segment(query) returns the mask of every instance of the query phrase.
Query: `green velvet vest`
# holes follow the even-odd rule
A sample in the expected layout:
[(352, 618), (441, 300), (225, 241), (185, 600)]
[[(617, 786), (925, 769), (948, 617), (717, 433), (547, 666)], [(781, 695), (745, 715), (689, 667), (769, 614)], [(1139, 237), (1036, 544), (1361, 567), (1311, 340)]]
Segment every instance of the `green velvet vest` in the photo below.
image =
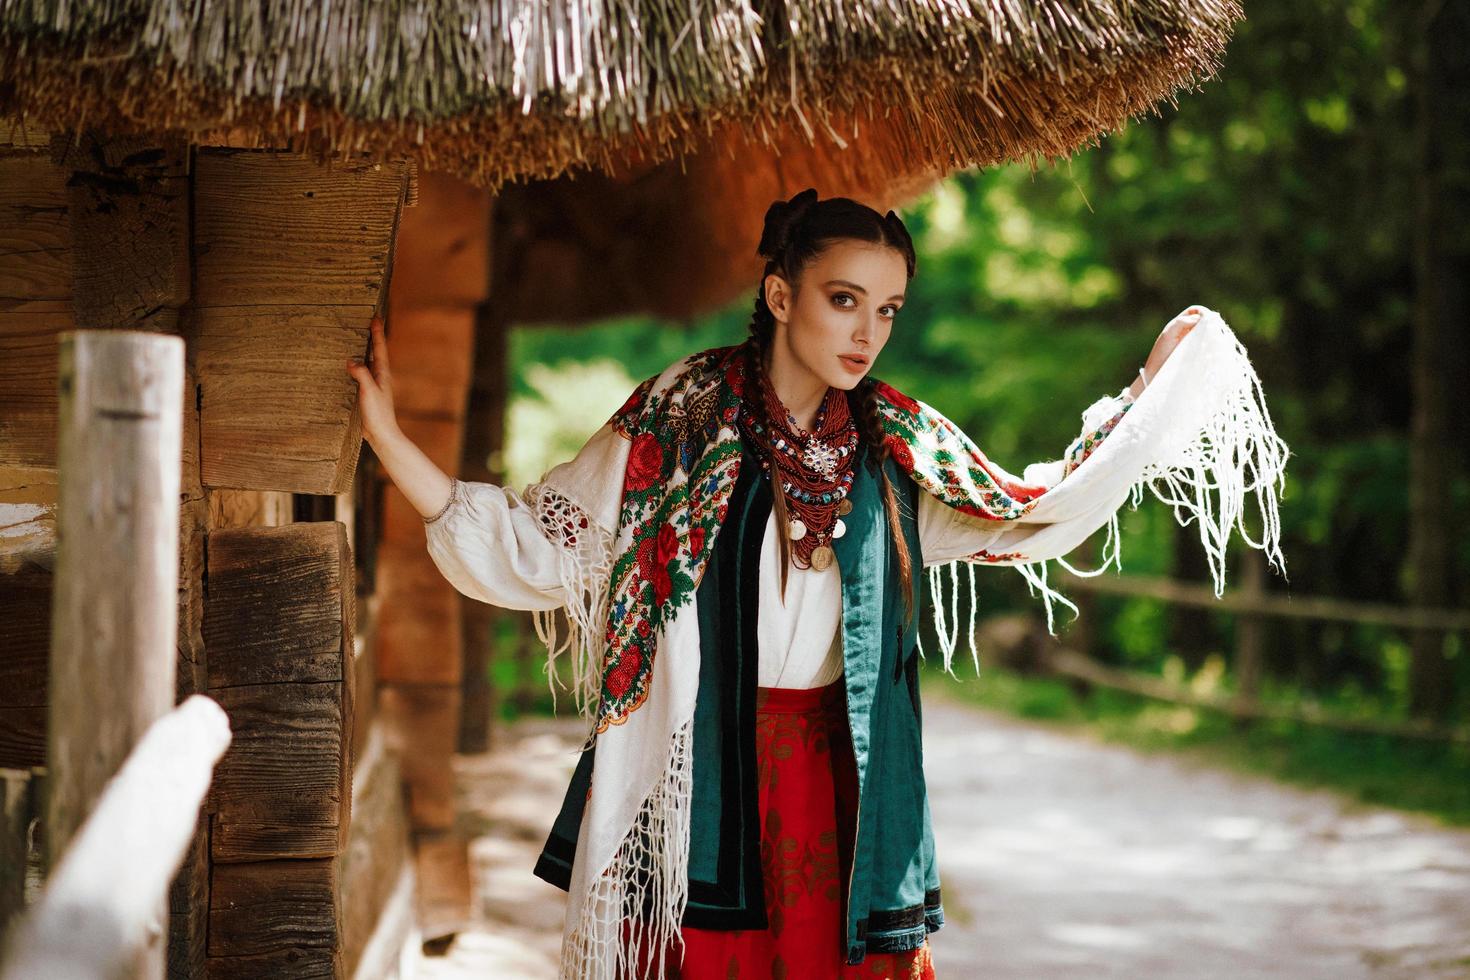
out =
[[(923, 775), (917, 665), (917, 612), (922, 606), (924, 576), (916, 521), (919, 487), (888, 460), (883, 464), (898, 499), (902, 529), (911, 558), (916, 616), (905, 619), (897, 561), (877, 473), (861, 459), (856, 464), (846, 534), (832, 542), (842, 584), (842, 642), (850, 740), (858, 787), (857, 822), (843, 838), (853, 840), (844, 954), (848, 964), (860, 964), (868, 952), (896, 952), (918, 947), (943, 921), (929, 807)], [(760, 550), (771, 505), (770, 485), (749, 446), (696, 596), (702, 656), (694, 722), (688, 900), (682, 925), (707, 929), (766, 928), (767, 921), (761, 877), (754, 724), (758, 660), (756, 634)], [(535, 869), (536, 875), (566, 890), (597, 746), (584, 750)]]

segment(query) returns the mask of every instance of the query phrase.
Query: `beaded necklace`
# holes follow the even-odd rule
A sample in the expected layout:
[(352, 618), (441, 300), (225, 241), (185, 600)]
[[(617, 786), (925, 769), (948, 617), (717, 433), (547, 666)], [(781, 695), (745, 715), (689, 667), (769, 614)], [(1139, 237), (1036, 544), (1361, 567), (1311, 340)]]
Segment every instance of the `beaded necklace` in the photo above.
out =
[(763, 476), (770, 479), (773, 461), (791, 518), (785, 532), (792, 543), (793, 564), (825, 571), (835, 557), (829, 541), (842, 536), (847, 529), (840, 517), (851, 511), (850, 493), (859, 434), (844, 391), (830, 386), (809, 432), (801, 428), (776, 394), (758, 360), (748, 376), (757, 378), (758, 398), (745, 402), (749, 410), (741, 413), (741, 422), (758, 448), (768, 441), (772, 451), (760, 453)]

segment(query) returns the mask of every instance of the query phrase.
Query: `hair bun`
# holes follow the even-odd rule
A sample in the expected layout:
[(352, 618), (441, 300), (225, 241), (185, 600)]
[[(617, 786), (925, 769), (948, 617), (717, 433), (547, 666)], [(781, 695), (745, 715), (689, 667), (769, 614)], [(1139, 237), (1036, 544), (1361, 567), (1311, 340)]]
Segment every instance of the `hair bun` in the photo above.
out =
[(762, 235), (756, 251), (758, 255), (769, 260), (777, 260), (785, 250), (791, 239), (793, 232), (810, 209), (819, 200), (816, 188), (810, 187), (799, 192), (786, 201), (777, 200), (767, 208)]

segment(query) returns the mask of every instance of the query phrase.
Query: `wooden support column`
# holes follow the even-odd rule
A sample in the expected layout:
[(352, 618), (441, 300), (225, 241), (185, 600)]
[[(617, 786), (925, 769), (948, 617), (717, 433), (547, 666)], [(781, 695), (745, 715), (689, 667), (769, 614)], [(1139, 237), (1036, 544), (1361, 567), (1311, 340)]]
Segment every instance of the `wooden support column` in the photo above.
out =
[[(380, 707), (403, 763), (416, 845), (418, 923), (428, 946), (449, 939), (471, 917), (467, 840), (455, 829), (452, 758), (459, 742), (464, 712), (466, 603), (435, 567), (427, 551), (422, 518), (393, 487), (385, 490), (384, 524), (379, 563), (380, 597), (379, 645)], [(463, 458), (479, 436), (466, 437), (466, 415), (478, 311), (487, 295), (489, 196), (482, 190), (445, 176), (422, 175), (417, 205), (404, 215), (390, 296), (389, 343), (394, 354), (395, 396), (402, 429), (447, 473), (464, 476)]]
[[(462, 479), (503, 484), (506, 478), (504, 462), (508, 377), (508, 348), (507, 325), (490, 302), (480, 304), (475, 321), (474, 359), (467, 405), (464, 448), (458, 474)], [(496, 650), (498, 625), (511, 614), (475, 600), (460, 603), (464, 635), (469, 641), (465, 647), (462, 686), (463, 707), (458, 741), (459, 752), (485, 752), (492, 744), (499, 703), (506, 693), (493, 688), (489, 674), (494, 656), (514, 656), (514, 650)]]
[[(46, 810), (48, 865), (54, 867), (100, 792), (150, 725), (174, 706), (177, 618), (179, 472), (184, 349), (180, 338), (127, 332), (64, 333), (59, 352), (59, 537), (53, 607), (47, 755), (50, 789)], [(141, 950), (135, 968), (137, 976), (161, 976), (164, 970), (166, 909), (159, 903), (156, 941)]]

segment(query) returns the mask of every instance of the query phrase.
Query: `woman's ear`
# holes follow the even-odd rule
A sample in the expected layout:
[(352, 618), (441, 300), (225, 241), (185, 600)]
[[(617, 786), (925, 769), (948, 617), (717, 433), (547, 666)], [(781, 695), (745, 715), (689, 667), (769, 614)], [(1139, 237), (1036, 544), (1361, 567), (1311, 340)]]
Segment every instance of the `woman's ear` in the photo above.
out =
[(790, 306), (793, 295), (790, 285), (783, 277), (776, 273), (772, 273), (766, 277), (764, 283), (766, 303), (776, 321), (783, 324), (789, 320), (790, 314)]

